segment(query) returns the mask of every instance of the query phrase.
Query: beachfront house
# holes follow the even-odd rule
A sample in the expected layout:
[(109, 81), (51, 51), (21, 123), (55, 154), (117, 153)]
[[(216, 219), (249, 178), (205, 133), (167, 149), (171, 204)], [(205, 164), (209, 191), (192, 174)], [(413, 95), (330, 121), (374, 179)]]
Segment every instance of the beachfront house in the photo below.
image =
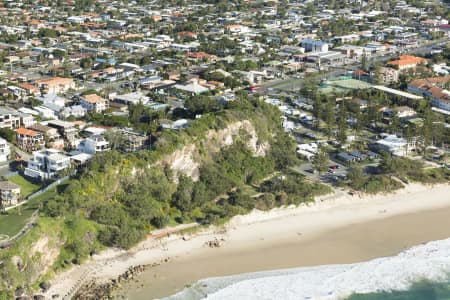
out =
[(371, 148), (376, 151), (383, 151), (398, 156), (405, 156), (416, 150), (417, 145), (415, 139), (408, 141), (404, 138), (401, 138), (394, 135), (389, 135), (384, 138), (379, 140), (372, 144), (371, 143)]
[(24, 174), (29, 177), (34, 178), (38, 180), (44, 180), (48, 179), (55, 178), (65, 169), (70, 167), (70, 157), (64, 154), (60, 150), (54, 149), (44, 149), (37, 151), (33, 152), (32, 157), (28, 162), (27, 166), (25, 169)]
[(91, 154), (95, 154), (99, 152), (103, 152), (111, 150), (109, 142), (105, 140), (105, 138), (101, 135), (97, 135), (95, 134), (91, 136), (80, 142), (78, 146), (78, 150), (84, 153)]

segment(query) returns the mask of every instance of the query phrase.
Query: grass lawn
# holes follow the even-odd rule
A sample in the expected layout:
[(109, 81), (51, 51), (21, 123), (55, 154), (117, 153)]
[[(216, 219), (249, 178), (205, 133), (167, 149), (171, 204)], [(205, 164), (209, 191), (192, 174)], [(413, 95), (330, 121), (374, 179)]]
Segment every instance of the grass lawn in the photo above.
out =
[[(67, 185), (67, 181), (56, 187), (53, 188), (24, 204), (20, 208), (16, 208), (9, 210), (6, 215), (0, 214), (0, 240), (2, 239), (2, 235), (14, 236), (16, 234), (23, 228), (35, 210), (39, 209), (39, 203), (44, 200), (52, 197), (57, 194), (57, 190), (61, 190), (61, 187), (65, 187)], [(13, 176), (14, 177), (18, 176), (18, 178), (11, 180), (12, 176), (9, 179), (22, 187), (26, 184), (28, 188), (28, 193), (30, 194), (34, 191), (38, 190), (39, 186), (33, 184), (28, 182), (22, 177), (18, 175)], [(18, 183), (22, 181), (22, 184)], [(34, 190), (30, 189), (34, 187)]]
[(24, 198), (32, 194), (40, 189), (40, 186), (29, 181), (20, 175), (18, 174), (7, 178), (9, 179), (8, 180), (20, 186), (21, 190), (21, 194), (23, 198)]
[(21, 216), (16, 213), (18, 212), (12, 212), (7, 215), (0, 215), (0, 241), (6, 235), (9, 237), (13, 236), (19, 232), (25, 225), (27, 221), (31, 216), (34, 210), (22, 210)]
[(0, 215), (0, 235), (4, 235), (13, 236), (19, 232), (25, 225), (33, 213), (38, 207), (38, 197), (21, 206), (20, 209), (16, 208), (10, 210), (5, 214)]

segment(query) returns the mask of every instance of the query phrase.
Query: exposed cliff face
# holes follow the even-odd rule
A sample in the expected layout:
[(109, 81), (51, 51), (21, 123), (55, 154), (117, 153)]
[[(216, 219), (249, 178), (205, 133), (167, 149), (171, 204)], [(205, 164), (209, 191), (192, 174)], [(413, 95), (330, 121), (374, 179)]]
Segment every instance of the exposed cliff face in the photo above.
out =
[(169, 166), (174, 171), (175, 179), (180, 175), (185, 175), (190, 177), (194, 180), (198, 180), (199, 176), (199, 163), (195, 159), (199, 154), (197, 148), (194, 144), (190, 144), (192, 145), (185, 146), (181, 149), (175, 151), (167, 156), (163, 159), (162, 163)]
[(162, 160), (162, 164), (168, 165), (174, 172), (175, 178), (182, 174), (190, 177), (196, 182), (199, 178), (200, 173), (199, 171), (200, 161), (210, 155), (218, 152), (223, 148), (232, 145), (238, 138), (245, 142), (250, 150), (252, 150), (255, 156), (265, 156), (270, 146), (268, 142), (260, 140), (252, 123), (248, 119), (230, 124), (226, 128), (218, 130), (208, 130), (203, 139), (195, 143), (185, 146), (181, 149), (175, 151), (167, 156)]
[(60, 253), (60, 249), (59, 245), (55, 247), (56, 246), (52, 246), (50, 240), (47, 236), (43, 236), (32, 245), (29, 254), (32, 259), (33, 263), (37, 265), (36, 269), (36, 273), (32, 279), (33, 282), (48, 272), (50, 268), (56, 261)]

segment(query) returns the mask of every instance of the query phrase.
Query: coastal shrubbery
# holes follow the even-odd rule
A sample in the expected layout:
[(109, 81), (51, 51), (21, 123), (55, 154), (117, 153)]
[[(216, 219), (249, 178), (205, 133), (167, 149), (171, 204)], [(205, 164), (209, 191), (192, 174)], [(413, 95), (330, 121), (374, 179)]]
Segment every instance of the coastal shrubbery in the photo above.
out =
[(433, 184), (446, 182), (450, 182), (450, 169), (444, 167), (438, 168), (434, 167), (424, 168), (424, 164), (420, 161), (414, 160), (404, 157), (396, 157), (385, 154), (379, 166), (380, 173), (391, 176), (395, 176), (405, 182), (411, 181), (423, 183), (428, 184)]
[[(153, 229), (182, 223), (195, 222), (202, 224), (219, 224), (238, 214), (249, 212), (252, 208), (267, 209), (277, 206), (309, 201), (316, 195), (327, 193), (329, 189), (318, 183), (310, 183), (301, 176), (290, 171), (290, 167), (298, 163), (295, 142), (283, 131), (280, 120), (280, 112), (274, 107), (258, 100), (244, 98), (227, 105), (218, 111), (191, 121), (190, 128), (176, 132), (164, 130), (154, 135), (157, 139), (151, 151), (147, 150), (132, 154), (122, 154), (113, 150), (96, 156), (85, 169), (71, 179), (64, 189), (47, 197), (43, 203), (38, 224), (17, 246), (27, 250), (42, 237), (48, 236), (48, 246), (58, 250), (52, 260), (46, 263), (55, 270), (79, 263), (105, 246), (128, 248), (140, 241)], [(0, 290), (13, 290), (17, 287), (32, 283), (38, 285), (45, 279), (36, 266), (29, 264), (30, 268), (22, 271), (12, 264), (11, 257), (16, 254), (24, 260), (31, 259), (29, 254), (15, 247), (0, 257), (0, 277), (2, 281)], [(233, 137), (233, 143), (227, 146), (215, 144), (214, 137), (206, 139), (211, 130), (220, 130), (244, 120), (249, 121), (256, 132), (258, 143), (265, 145), (263, 153), (258, 155), (249, 147), (252, 137), (244, 131)], [(195, 157), (198, 168), (198, 179), (174, 171), (163, 159), (174, 151), (193, 144), (197, 150)]]
[(348, 173), (348, 185), (353, 189), (373, 194), (381, 192), (387, 192), (396, 190), (404, 187), (404, 183), (417, 182), (427, 184), (436, 184), (450, 181), (450, 169), (444, 167), (438, 168), (434, 167), (428, 168), (424, 168), (424, 164), (420, 161), (404, 157), (398, 157), (387, 154), (383, 154), (378, 168), (378, 174), (365, 174), (363, 170), (360, 166), (356, 165), (350, 167)]
[[(261, 201), (260, 205), (266, 204), (266, 208), (271, 208), (274, 206), (278, 206), (305, 203), (313, 200), (314, 196), (326, 194), (332, 192), (331, 187), (315, 182), (311, 183), (305, 182), (304, 175), (294, 172), (290, 172), (283, 175), (277, 176), (261, 184), (260, 191), (265, 194), (260, 197)], [(267, 204), (271, 203), (271, 206)]]
[[(45, 203), (43, 213), (53, 217), (71, 218), (75, 216), (93, 221), (98, 225), (98, 239), (103, 245), (127, 248), (138, 242), (153, 228), (161, 228), (167, 225), (189, 222), (198, 222), (202, 224), (219, 223), (237, 214), (244, 213), (256, 207), (270, 208), (279, 205), (298, 203), (312, 199), (313, 195), (328, 192), (322, 185), (307, 183), (300, 175), (288, 174), (282, 182), (272, 180), (264, 183), (259, 187), (259, 183), (265, 178), (276, 172), (284, 172), (297, 162), (295, 143), (282, 129), (280, 119), (280, 112), (272, 106), (257, 100), (244, 98), (228, 105), (215, 113), (210, 113), (192, 121), (188, 129), (175, 133), (171, 131), (164, 131), (160, 133), (152, 151), (142, 151), (133, 155), (124, 155), (113, 151), (96, 156), (87, 169), (68, 186), (63, 196), (56, 196)], [(268, 144), (265, 156), (257, 156), (248, 146), (249, 137), (244, 131), (234, 138), (234, 143), (213, 152), (203, 138), (208, 130), (225, 128), (229, 124), (248, 119), (256, 131), (259, 140)], [(164, 156), (188, 144), (195, 144), (199, 150), (199, 175), (197, 180), (187, 176), (173, 173), (169, 166), (158, 163)], [(260, 193), (262, 197), (252, 197)]]
[(376, 194), (376, 193), (393, 191), (404, 187), (400, 181), (393, 178), (384, 174), (365, 174), (362, 168), (358, 165), (354, 165), (349, 168), (348, 175), (348, 185), (352, 188), (356, 190), (365, 192), (371, 194)]

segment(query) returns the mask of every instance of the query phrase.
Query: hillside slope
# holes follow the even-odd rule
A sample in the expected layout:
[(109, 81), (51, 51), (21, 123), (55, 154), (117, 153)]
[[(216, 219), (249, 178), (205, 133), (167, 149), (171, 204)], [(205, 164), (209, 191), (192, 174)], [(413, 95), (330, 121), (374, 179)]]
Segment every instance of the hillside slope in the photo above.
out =
[(37, 226), (13, 248), (0, 252), (0, 291), (0, 298), (9, 299), (11, 292), (20, 287), (31, 292), (45, 285), (47, 279), (53, 272), (77, 263), (103, 248), (109, 246), (128, 248), (144, 238), (149, 230), (179, 223), (192, 222), (207, 224), (222, 222), (235, 215), (245, 213), (256, 207), (266, 209), (276, 206), (311, 200), (313, 195), (327, 191), (317, 184), (308, 183), (297, 175), (287, 172), (287, 176), (279, 177), (260, 185), (263, 179), (276, 172), (284, 172), (297, 161), (294, 142), (281, 128), (280, 113), (276, 108), (256, 100), (244, 100), (230, 105), (225, 109), (193, 121), (189, 128), (180, 132), (164, 131), (160, 133), (152, 151), (142, 151), (133, 155), (124, 155), (113, 151), (97, 156), (86, 170), (71, 180), (67, 188), (45, 203)]

